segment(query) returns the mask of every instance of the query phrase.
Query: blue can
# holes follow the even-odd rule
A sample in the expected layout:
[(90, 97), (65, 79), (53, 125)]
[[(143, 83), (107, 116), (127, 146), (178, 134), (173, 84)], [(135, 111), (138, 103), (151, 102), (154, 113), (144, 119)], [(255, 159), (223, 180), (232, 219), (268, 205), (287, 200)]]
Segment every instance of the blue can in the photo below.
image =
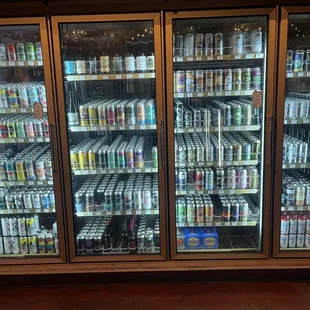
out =
[(28, 91), (29, 89), (29, 93), (30, 105), (33, 106), (35, 102), (40, 102), (39, 94), (38, 89), (36, 85), (30, 85)]
[(156, 124), (155, 105), (154, 100), (148, 100), (146, 104), (145, 111), (145, 120), (146, 124), (150, 125), (155, 124)]
[(73, 75), (75, 72), (75, 61), (66, 60), (68, 61), (64, 61), (64, 66), (65, 74), (68, 75)]
[(48, 209), (50, 207), (50, 203), (49, 194), (45, 192), (44, 192), (40, 194), (41, 198), (41, 205), (43, 209)]

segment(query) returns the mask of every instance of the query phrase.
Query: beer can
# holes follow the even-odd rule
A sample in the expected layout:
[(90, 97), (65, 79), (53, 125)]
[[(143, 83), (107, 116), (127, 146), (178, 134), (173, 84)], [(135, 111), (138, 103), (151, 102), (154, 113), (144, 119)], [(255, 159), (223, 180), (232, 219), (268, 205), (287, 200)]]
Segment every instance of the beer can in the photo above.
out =
[(33, 122), (29, 120), (30, 121), (26, 121), (25, 124), (25, 128), (27, 137), (31, 138), (35, 137), (34, 124)]
[(205, 90), (208, 91), (213, 91), (213, 70), (206, 70), (205, 73)]
[(1, 227), (2, 235), (5, 236), (10, 236), (10, 231), (9, 218), (5, 217), (2, 217), (1, 220)]
[(145, 102), (146, 101), (142, 100), (141, 101), (137, 103), (136, 107), (137, 115), (137, 124), (140, 125), (145, 125), (146, 121), (145, 108)]
[(89, 125), (92, 126), (96, 125), (98, 124), (97, 120), (98, 122), (97, 110), (95, 106), (94, 105), (90, 105), (89, 104), (88, 109)]
[(13, 252), (12, 240), (11, 237), (6, 236), (4, 237), (3, 238), (4, 250), (5, 254), (12, 254)]
[(152, 158), (153, 166), (154, 168), (158, 168), (158, 155), (157, 146), (153, 146), (155, 147), (152, 147)]
[(142, 210), (143, 208), (143, 193), (142, 188), (135, 188), (134, 191), (134, 208), (137, 210)]
[(36, 221), (35, 217), (33, 216), (29, 217), (27, 217), (26, 220), (28, 236), (35, 236), (37, 232)]
[(99, 125), (105, 125), (107, 124), (107, 120), (106, 109), (104, 105), (99, 105), (97, 109), (98, 109), (97, 114), (98, 112)]
[(27, 235), (27, 232), (26, 221), (25, 217), (21, 217), (19, 218), (18, 219), (18, 232), (19, 236), (23, 237)]
[(23, 121), (17, 121), (16, 124), (16, 128), (17, 136), (20, 138), (24, 138), (26, 137), (26, 133), (24, 123)]
[(192, 70), (187, 70), (186, 73), (186, 92), (194, 92), (195, 88), (194, 87), (195, 80), (194, 75), (194, 71)]
[(23, 195), (23, 204), (25, 209), (29, 209), (33, 208), (32, 202), (32, 198), (31, 194), (26, 193), (24, 194)]
[(175, 38), (174, 55), (176, 56), (180, 56), (181, 58), (184, 54), (184, 39), (183, 35), (176, 35)]
[(55, 248), (54, 241), (52, 233), (47, 233), (45, 237), (46, 247), (46, 252), (49, 253), (53, 253), (55, 252)]
[(79, 114), (80, 122), (81, 126), (89, 126), (89, 113), (88, 109), (86, 105), (80, 105), (79, 108)]
[(23, 197), (22, 193), (20, 193), (16, 192), (14, 195), (14, 204), (16, 209), (22, 209), (23, 207)]
[(36, 172), (38, 180), (42, 181), (45, 180), (46, 180), (45, 166), (44, 160), (40, 159), (35, 162)]
[(241, 78), (242, 84), (242, 89), (245, 90), (250, 90), (251, 88), (251, 69), (249, 68), (242, 68), (242, 80)]
[(248, 221), (249, 211), (249, 206), (247, 202), (245, 201), (239, 203), (240, 220), (242, 222), (246, 222)]
[(223, 34), (221, 33), (215, 33), (214, 38), (214, 55), (217, 56), (223, 55), (224, 51), (222, 50), (224, 50), (223, 45)]
[(7, 126), (8, 136), (10, 138), (16, 138), (17, 136), (15, 124), (13, 121), (9, 121), (11, 122), (7, 122)]
[(202, 70), (196, 70), (195, 73), (195, 79), (196, 91), (199, 92), (203, 92), (204, 90), (204, 71)]
[(88, 168), (94, 170), (92, 169), (96, 169), (96, 153), (95, 149), (91, 148), (87, 153), (88, 161)]
[(198, 33), (196, 34), (195, 43), (195, 55), (198, 56), (203, 56), (204, 54), (204, 49), (203, 51), (204, 45), (204, 35), (202, 33)]
[(156, 124), (156, 116), (155, 105), (154, 100), (148, 100), (146, 103), (145, 108), (145, 112), (146, 124), (152, 125), (150, 124)]
[(38, 253), (37, 241), (37, 237), (35, 236), (29, 236), (28, 239), (28, 244), (29, 252), (30, 254), (34, 254)]
[(82, 149), (78, 151), (79, 167), (80, 170), (88, 169), (88, 156), (87, 152), (83, 149)]
[(199, 223), (203, 223), (204, 221), (204, 204), (202, 200), (196, 200), (195, 198), (196, 210), (196, 222)]
[(181, 93), (185, 92), (185, 72), (183, 71), (176, 71), (175, 78), (176, 91), (177, 93)]
[(6, 61), (7, 57), (6, 56), (6, 48), (5, 44), (0, 44), (0, 61)]
[(75, 200), (74, 205), (76, 213), (77, 212), (82, 212), (86, 211), (84, 209), (84, 195), (80, 192), (79, 191), (74, 194)]
[(23, 254), (27, 254), (29, 253), (28, 242), (28, 238), (25, 236), (23, 236), (19, 238), (20, 242), (20, 251), (21, 249), (20, 253)]
[(185, 40), (184, 49), (185, 55), (183, 56), (193, 56), (194, 54), (194, 49), (195, 45), (194, 44), (195, 38), (193, 33), (188, 33), (187, 35), (186, 33)]
[(263, 50), (263, 44), (262, 31), (260, 28), (251, 32), (250, 37), (251, 45), (251, 49), (253, 53), (261, 53)]
[(10, 217), (9, 220), (9, 225), (10, 235), (13, 236), (18, 236), (18, 222), (16, 217)]
[(234, 167), (229, 167), (227, 170), (227, 188), (230, 189), (235, 189), (236, 187), (236, 171)]
[(261, 87), (261, 68), (257, 67), (258, 68), (252, 68), (251, 71), (252, 89), (260, 89)]
[(221, 69), (217, 69), (219, 70), (213, 70), (214, 84), (214, 90), (217, 91), (222, 91), (223, 89), (223, 70)]
[(296, 239), (296, 234), (289, 234), (288, 247), (291, 248), (295, 248), (296, 246), (296, 241), (297, 237)]
[(239, 55), (243, 54), (243, 33), (240, 31), (234, 31), (232, 35), (232, 54), (235, 55)]
[(8, 181), (15, 181), (16, 179), (15, 171), (14, 166), (14, 161), (12, 160), (8, 160), (5, 165), (7, 176)]
[(38, 89), (36, 84), (34, 85), (29, 85), (28, 88), (30, 104), (30, 106), (33, 106), (35, 102), (40, 102), (39, 94)]
[(35, 48), (33, 43), (31, 42), (27, 42), (26, 44), (26, 48), (27, 60), (33, 61), (36, 60), (35, 52)]
[(18, 236), (15, 236), (11, 237), (12, 246), (12, 250), (13, 254), (20, 254), (21, 251), (20, 246), (20, 240)]
[(8, 60), (11, 61), (16, 61), (17, 59), (16, 51), (14, 43), (9, 43), (5, 46), (7, 46), (7, 50)]
[(17, 179), (19, 181), (24, 181), (26, 180), (24, 168), (24, 162), (22, 161), (16, 161), (15, 165), (16, 169)]
[(43, 192), (40, 194), (41, 204), (41, 205), (43, 209), (47, 209), (51, 207), (50, 206), (49, 196), (48, 192)]
[(213, 34), (211, 33), (206, 33), (205, 38), (205, 55), (208, 56), (212, 56), (213, 54)]
[(232, 70), (230, 69), (224, 69), (223, 72), (224, 86), (224, 90), (227, 91), (231, 91), (232, 89)]
[(236, 200), (232, 200), (231, 203), (231, 221), (233, 222), (237, 222), (239, 219), (240, 205), (238, 201)]
[(238, 68), (233, 70), (233, 89), (236, 91), (238, 91), (242, 89), (242, 69), (240, 68)]
[(231, 213), (231, 204), (228, 202), (222, 202), (222, 218), (224, 222), (228, 222), (230, 221)]
[(41, 42), (36, 42), (35, 45), (36, 56), (36, 60), (40, 61), (44, 60), (43, 59), (42, 47)]
[(33, 160), (29, 159), (30, 160), (25, 160), (25, 167), (27, 179), (28, 181), (32, 181), (36, 180), (36, 177), (34, 164)]
[(17, 53), (17, 57), (19, 61), (25, 61), (26, 59), (25, 47), (24, 43), (20, 42), (19, 41), (16, 45)]
[(287, 248), (288, 246), (288, 235), (284, 234), (280, 234), (280, 248)]

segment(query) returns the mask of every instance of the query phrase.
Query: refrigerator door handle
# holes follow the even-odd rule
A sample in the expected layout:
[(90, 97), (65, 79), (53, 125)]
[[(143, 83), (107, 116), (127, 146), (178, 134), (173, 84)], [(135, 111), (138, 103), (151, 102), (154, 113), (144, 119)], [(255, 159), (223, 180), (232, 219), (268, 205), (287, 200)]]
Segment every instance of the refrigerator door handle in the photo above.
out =
[(160, 123), (160, 148), (161, 164), (161, 169), (163, 169), (163, 156), (164, 158), (163, 151), (163, 120), (161, 120)]
[(53, 170), (54, 173), (56, 173), (58, 172), (57, 165), (55, 159), (56, 158), (55, 153), (55, 143), (54, 128), (54, 124), (50, 124), (49, 127), (50, 136), (51, 150), (51, 155)]
[(269, 131), (270, 135), (269, 142), (269, 166), (270, 168), (273, 164), (273, 146), (272, 148), (273, 144), (273, 116), (269, 116)]

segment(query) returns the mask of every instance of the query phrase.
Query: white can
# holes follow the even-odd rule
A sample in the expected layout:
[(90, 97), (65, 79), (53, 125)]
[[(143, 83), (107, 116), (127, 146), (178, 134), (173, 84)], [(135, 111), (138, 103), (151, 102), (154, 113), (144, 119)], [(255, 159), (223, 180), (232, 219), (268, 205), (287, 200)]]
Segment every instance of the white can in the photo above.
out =
[(285, 217), (286, 218), (281, 218), (281, 231), (280, 229), (281, 234), (283, 234), (287, 235), (289, 232), (289, 220)]
[(0, 255), (4, 254), (4, 252), (3, 239), (4, 238), (0, 237)]
[(9, 218), (10, 234), (13, 238), (13, 236), (18, 236), (18, 223), (17, 218), (13, 217), (11, 218)]
[(281, 234), (280, 237), (280, 248), (287, 248), (288, 246), (288, 235), (286, 234)]
[(296, 246), (296, 234), (290, 234), (289, 236), (289, 240), (288, 244), (289, 248), (295, 248)]
[(13, 253), (12, 244), (11, 237), (3, 237), (4, 249), (5, 254), (11, 254)]
[(298, 234), (297, 236), (297, 240), (296, 244), (297, 248), (302, 248), (304, 247), (305, 239), (305, 235), (303, 234)]
[(306, 248), (310, 248), (310, 234), (306, 234), (305, 237), (305, 246)]
[(19, 237), (17, 237), (13, 236), (15, 237), (11, 237), (12, 246), (12, 250), (13, 254), (20, 254), (21, 251), (20, 246), (20, 242)]
[(232, 38), (232, 43), (233, 55), (238, 55), (243, 54), (243, 33), (239, 31), (237, 31), (233, 33)]
[(1, 223), (2, 235), (5, 236), (9, 236), (10, 234), (10, 232), (9, 219), (5, 217), (1, 218)]
[(251, 42), (251, 48), (252, 52), (257, 53), (261, 53), (262, 51), (263, 46), (262, 33), (261, 29), (258, 29), (253, 31), (252, 30), (250, 38)]
[(292, 234), (296, 234), (297, 232), (297, 220), (294, 216), (294, 218), (290, 218), (289, 224), (290, 223), (289, 229), (289, 233)]

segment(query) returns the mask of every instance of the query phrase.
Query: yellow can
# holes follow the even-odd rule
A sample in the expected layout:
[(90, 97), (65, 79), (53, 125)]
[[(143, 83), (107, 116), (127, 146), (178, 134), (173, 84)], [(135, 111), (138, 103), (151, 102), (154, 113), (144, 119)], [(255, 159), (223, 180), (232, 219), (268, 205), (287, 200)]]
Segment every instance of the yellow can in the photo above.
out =
[(90, 149), (88, 152), (88, 159), (89, 165), (89, 169), (96, 169), (96, 153), (94, 149)]
[(88, 167), (88, 155), (86, 151), (85, 150), (81, 150), (78, 152), (79, 164), (79, 169), (84, 170), (82, 169), (87, 169)]
[(20, 181), (24, 181), (27, 179), (25, 178), (24, 163), (21, 161), (17, 161), (15, 165), (16, 167), (17, 179)]
[(98, 124), (97, 109), (95, 108), (96, 107), (92, 105), (88, 107), (89, 122), (90, 126), (93, 126)]
[(77, 152), (73, 149), (71, 149), (70, 152), (70, 159), (71, 167), (73, 170), (78, 169), (78, 159)]

